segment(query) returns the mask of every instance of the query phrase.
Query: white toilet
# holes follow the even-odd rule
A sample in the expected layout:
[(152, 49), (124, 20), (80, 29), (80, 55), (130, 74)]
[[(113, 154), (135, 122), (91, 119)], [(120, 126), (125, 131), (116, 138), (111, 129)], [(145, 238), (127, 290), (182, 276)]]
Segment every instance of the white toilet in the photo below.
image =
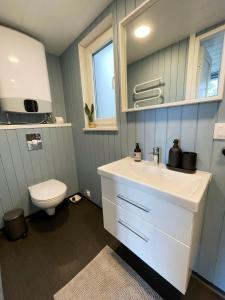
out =
[(28, 187), (33, 204), (40, 208), (45, 210), (48, 215), (54, 215), (55, 211), (55, 207), (58, 205), (65, 199), (67, 191), (67, 186), (63, 183), (55, 179), (51, 179), (44, 182)]

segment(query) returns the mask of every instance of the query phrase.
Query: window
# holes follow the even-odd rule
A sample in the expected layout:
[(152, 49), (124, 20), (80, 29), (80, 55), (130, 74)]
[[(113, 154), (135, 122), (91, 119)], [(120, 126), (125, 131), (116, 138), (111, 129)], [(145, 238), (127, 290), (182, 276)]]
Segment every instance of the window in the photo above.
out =
[(212, 96), (216, 96), (218, 92), (219, 75), (219, 72), (214, 72), (210, 74), (210, 78), (208, 86), (208, 89), (207, 96), (212, 97)]
[(207, 99), (211, 98), (218, 99), (223, 99), (224, 79), (225, 55), (225, 25), (222, 25), (204, 33), (191, 36), (189, 44), (189, 58), (187, 78), (186, 93), (186, 99)]
[(93, 69), (94, 81), (95, 97), (96, 119), (112, 118), (116, 118), (115, 101), (114, 76), (114, 70), (113, 47), (113, 42), (111, 42), (98, 51), (97, 53), (93, 54)]
[(224, 31), (220, 31), (200, 41), (200, 44), (198, 58), (197, 81), (198, 83), (197, 89), (198, 88), (197, 94), (198, 98), (217, 96), (218, 92), (218, 83), (219, 81), (221, 64), (224, 41)]
[[(113, 38), (113, 32), (112, 27), (100, 33), (98, 28), (98, 35), (92, 32), (92, 37), (86, 37), (79, 45), (79, 53), (83, 100), (84, 104), (87, 103), (89, 108), (93, 102), (95, 110), (94, 117), (94, 122), (97, 126), (97, 130), (102, 128), (111, 130), (116, 130), (116, 107), (115, 98), (114, 61)], [(88, 129), (88, 121), (85, 115), (86, 122), (84, 127)], [(93, 34), (98, 36), (93, 38)]]

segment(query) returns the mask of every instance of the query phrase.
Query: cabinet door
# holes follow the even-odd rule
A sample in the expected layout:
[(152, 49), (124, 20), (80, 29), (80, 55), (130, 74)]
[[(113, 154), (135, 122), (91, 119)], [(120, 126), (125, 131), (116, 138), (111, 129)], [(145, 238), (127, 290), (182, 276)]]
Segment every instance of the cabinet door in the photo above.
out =
[(216, 267), (214, 283), (217, 286), (221, 289), (225, 291), (225, 217), (224, 215), (223, 223), (223, 227), (222, 227), (220, 244), (218, 253), (218, 257)]
[(149, 223), (144, 221), (134, 214), (116, 205), (106, 198), (103, 198), (103, 207), (104, 227), (113, 235), (139, 257), (179, 290), (185, 294), (189, 278), (190, 247), (187, 246), (158, 229)]
[(122, 183), (103, 177), (101, 178), (102, 184), (102, 196), (128, 211), (130, 211), (141, 219), (155, 226), (171, 236), (189, 246), (191, 246), (193, 217), (194, 214), (180, 206), (173, 204), (166, 200), (164, 195), (160, 195), (160, 193), (151, 192), (147, 192), (137, 188), (137, 186), (133, 186), (131, 181), (129, 184)]

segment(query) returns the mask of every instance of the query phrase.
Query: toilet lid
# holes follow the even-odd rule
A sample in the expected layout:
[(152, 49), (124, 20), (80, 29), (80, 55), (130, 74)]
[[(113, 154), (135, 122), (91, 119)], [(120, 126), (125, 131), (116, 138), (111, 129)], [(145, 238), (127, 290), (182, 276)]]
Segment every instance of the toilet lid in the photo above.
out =
[(37, 199), (42, 200), (46, 200), (57, 197), (66, 192), (67, 188), (67, 186), (63, 183), (55, 179), (53, 179), (28, 187), (31, 197)]

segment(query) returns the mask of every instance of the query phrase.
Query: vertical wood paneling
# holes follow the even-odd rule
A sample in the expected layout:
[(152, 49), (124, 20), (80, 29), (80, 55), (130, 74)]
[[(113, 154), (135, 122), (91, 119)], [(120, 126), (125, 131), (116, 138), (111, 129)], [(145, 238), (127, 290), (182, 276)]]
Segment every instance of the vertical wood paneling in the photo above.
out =
[[(7, 136), (6, 131), (2, 130), (0, 132), (0, 154), (2, 162), (5, 175), (9, 189), (9, 194), (11, 198), (12, 202), (12, 207), (20, 207), (22, 204), (22, 199), (20, 193), (19, 187), (12, 159), (10, 150), (8, 144)], [(8, 201), (8, 198), (4, 200)]]
[[(32, 205), (30, 199), (28, 191), (28, 186), (53, 178), (61, 180), (67, 184), (68, 188), (68, 196), (78, 191), (78, 187), (73, 145), (71, 128), (67, 127), (62, 128), (40, 128), (28, 129), (6, 130), (0, 130), (0, 217), (2, 217), (5, 212), (11, 209), (18, 208), (23, 208), (26, 216), (38, 209)], [(25, 134), (32, 132), (40, 133), (43, 140), (43, 149), (36, 151), (28, 151)], [(0, 226), (4, 225), (1, 218)]]
[(144, 150), (145, 148), (145, 124), (144, 115), (144, 111), (139, 111), (141, 112), (136, 112), (136, 142), (140, 143), (141, 149)]
[(2, 218), (4, 214), (4, 212), (10, 210), (13, 206), (13, 205), (10, 193), (9, 192), (9, 188), (4, 171), (4, 169), (1, 157), (0, 158), (0, 185), (1, 189), (0, 198), (0, 227), (4, 226), (3, 225), (3, 220)]
[(155, 146), (160, 148), (160, 152), (161, 160), (164, 164), (166, 160), (166, 149), (167, 131), (167, 109), (157, 109), (156, 112), (156, 116), (155, 135)]
[[(44, 148), (38, 151), (35, 151), (37, 162), (39, 162), (41, 173), (41, 180), (47, 180), (49, 178), (49, 174), (47, 162), (46, 151), (45, 147), (42, 147)], [(42, 132), (43, 132), (41, 128), (40, 128), (32, 130), (35, 133), (39, 133), (42, 137)]]
[(215, 282), (215, 283), (220, 289), (225, 290), (225, 279), (224, 281), (225, 275), (225, 267), (224, 269), (225, 263), (225, 224), (225, 213), (223, 216), (223, 226), (221, 232), (221, 240), (219, 246), (219, 250), (218, 257), (216, 265)]
[(209, 188), (206, 208), (202, 239), (201, 244), (201, 250), (197, 267), (200, 274), (208, 279), (208, 280), (213, 281), (218, 253), (218, 249), (220, 241), (221, 231), (222, 225), (225, 209), (225, 203), (224, 199), (225, 191), (224, 179), (225, 173), (225, 162), (224, 157), (221, 152), (221, 150), (224, 144), (222, 141), (217, 141), (214, 145), (212, 156), (211, 171), (213, 175), (212, 181)]
[(31, 133), (31, 130), (19, 129), (17, 131), (16, 129), (18, 141), (18, 151), (20, 151), (20, 153), (22, 161), (24, 168), (26, 179), (27, 185), (29, 186), (33, 184), (34, 184), (35, 180), (34, 175), (32, 163), (30, 154), (29, 153), (26, 142), (26, 134)]
[(188, 106), (183, 106), (181, 109), (181, 144), (182, 148), (186, 150), (187, 151), (195, 151), (195, 145), (197, 128), (198, 110), (198, 105), (192, 105)]
[[(41, 164), (40, 164), (38, 155), (37, 151), (26, 151), (28, 152), (28, 156), (30, 156), (31, 165), (32, 165), (33, 174), (34, 182), (41, 182), (42, 176)], [(35, 130), (32, 129), (28, 130), (28, 133), (34, 133), (34, 131)], [(42, 151), (44, 150), (39, 150)]]
[(188, 48), (188, 44), (187, 40), (186, 40), (179, 42), (179, 47), (178, 66), (178, 71), (177, 69), (178, 74), (176, 88), (177, 88), (176, 97), (177, 100), (182, 99), (184, 98), (186, 85), (185, 83), (186, 79), (186, 72), (183, 70), (187, 70), (187, 59), (188, 55), (187, 54)]
[(42, 136), (43, 146), (47, 163), (48, 173), (50, 178), (54, 178), (56, 176), (56, 172), (53, 158), (52, 151), (51, 143), (50, 138), (50, 133), (49, 128), (44, 129), (46, 130), (42, 130)]
[(131, 113), (127, 115), (128, 128), (128, 132), (127, 136), (128, 140), (128, 153), (129, 155), (133, 155), (134, 146), (136, 141), (136, 136), (135, 138), (136, 130), (136, 121), (135, 116), (136, 116), (135, 112)]
[(174, 138), (175, 139), (179, 139), (180, 141), (181, 127), (181, 107), (178, 107), (174, 108), (169, 108), (168, 111), (168, 118), (167, 123), (168, 121), (167, 128), (167, 139), (165, 153), (165, 161), (167, 164), (168, 160), (168, 153), (170, 148), (172, 147)]
[(63, 174), (61, 173), (62, 163), (61, 159), (56, 159), (62, 156), (59, 150), (59, 147), (55, 145), (58, 145), (57, 136), (56, 130), (53, 128), (49, 128), (50, 134), (51, 150), (53, 158), (56, 171), (56, 176), (59, 180), (63, 180)]
[[(212, 181), (209, 188), (203, 231), (201, 245), (201, 249), (199, 257), (198, 266), (198, 272), (209, 280), (213, 282), (221, 288), (221, 283), (222, 277), (220, 278), (221, 273), (221, 269), (225, 269), (225, 265), (224, 260), (221, 260), (220, 256), (223, 249), (223, 238), (224, 240), (223, 231), (223, 223), (225, 211), (225, 187), (224, 183), (225, 173), (225, 162), (224, 157), (221, 152), (221, 150), (224, 146), (224, 141), (219, 141), (217, 140), (213, 142), (213, 148), (212, 153), (210, 170), (213, 175)], [(220, 105), (218, 115), (218, 122), (224, 122), (225, 120), (224, 110), (225, 106), (224, 100)], [(219, 259), (221, 265), (218, 264)]]
[(155, 136), (156, 118), (156, 111), (154, 110), (144, 111), (145, 115), (145, 130), (144, 134), (145, 134), (144, 138), (145, 142), (144, 154), (144, 158), (148, 160), (150, 157), (150, 153), (152, 153), (153, 149), (154, 146), (155, 148)]
[(165, 84), (164, 89), (164, 102), (170, 102), (170, 95), (171, 77), (171, 63), (172, 49), (171, 47), (167, 47), (165, 50), (164, 70), (164, 76), (163, 80)]
[(199, 104), (198, 119), (197, 131), (196, 140), (195, 151), (199, 154), (198, 157), (198, 162), (197, 167), (201, 170), (206, 170), (206, 171), (210, 169), (211, 157), (212, 153), (213, 141), (213, 135), (214, 125), (216, 120), (216, 116), (218, 108), (218, 104), (216, 103), (209, 103), (205, 104)]
[(78, 183), (77, 176), (74, 177), (74, 171), (75, 169), (75, 173), (77, 169), (75, 159), (75, 150), (73, 144), (72, 136), (72, 132), (71, 127), (68, 131), (67, 128), (61, 128), (61, 132), (63, 140), (63, 153), (65, 165), (65, 175), (64, 182), (66, 182), (68, 187), (68, 194), (71, 195), (74, 193), (74, 188), (78, 189)]
[[(127, 74), (128, 80), (128, 107), (134, 107), (133, 90), (134, 86), (141, 83), (160, 77), (162, 77), (165, 86), (161, 86), (163, 98), (163, 102), (172, 102), (184, 99), (185, 89), (185, 79), (187, 55), (188, 41), (189, 40), (185, 39), (155, 53), (145, 57), (137, 61), (133, 62), (128, 65), (128, 70)], [(152, 100), (151, 103), (154, 104), (159, 104), (158, 100)]]
[(17, 130), (9, 130), (5, 133), (7, 134), (8, 144), (8, 148), (11, 154), (11, 157), (14, 168), (20, 194), (21, 200), (21, 201), (20, 205), (23, 207), (26, 214), (28, 213), (28, 205), (27, 205), (29, 196), (28, 198), (27, 182), (24, 167), (23, 165), (20, 151), (18, 151), (19, 147), (16, 131)]
[(62, 84), (62, 78), (60, 66), (59, 57), (55, 56), (56, 55), (47, 54), (48, 75), (49, 75), (50, 86), (52, 99), (53, 115), (56, 116), (62, 116), (66, 121), (66, 114), (65, 109), (64, 96)]
[(176, 43), (176, 44), (172, 46), (171, 53), (171, 61), (170, 78), (170, 100), (173, 101), (175, 100), (173, 99), (177, 99), (177, 84), (178, 74), (179, 56), (179, 47), (180, 43)]
[(60, 156), (61, 157), (60, 162), (61, 162), (60, 167), (60, 175), (62, 179), (62, 181), (65, 181), (67, 176), (67, 170), (66, 157), (65, 152), (66, 154), (65, 148), (67, 145), (68, 144), (64, 143), (63, 132), (64, 134), (64, 128), (57, 128), (60, 129), (56, 131), (56, 135), (58, 148), (58, 153)]
[[(117, 114), (119, 129), (119, 133), (84, 133), (82, 129), (84, 124), (80, 78), (79, 62), (77, 48), (78, 42), (105, 16), (111, 12), (113, 13), (115, 22), (114, 26), (115, 68), (117, 75), (119, 63), (117, 42), (118, 36), (118, 22), (133, 9), (142, 3), (142, 0), (118, 0), (113, 2), (111, 6), (105, 10), (93, 24), (85, 30), (82, 34), (65, 52), (61, 57), (64, 91), (68, 120), (73, 123), (73, 135), (76, 148), (76, 159), (79, 181), (82, 193), (88, 189), (93, 193), (91, 198), (96, 204), (101, 205), (101, 199), (99, 178), (95, 168), (100, 164), (106, 163), (132, 153), (136, 141), (141, 143), (145, 158), (148, 158), (148, 153), (152, 151), (152, 146), (159, 146), (162, 152), (161, 157), (163, 162), (167, 162), (168, 151), (172, 144), (174, 138), (180, 138), (183, 150), (198, 152), (198, 168), (212, 172), (213, 178), (208, 195), (199, 260), (196, 270), (207, 279), (221, 286), (221, 279), (224, 274), (216, 262), (219, 253), (218, 261), (225, 267), (225, 263), (222, 254), (224, 250), (224, 238), (223, 219), (225, 208), (225, 195), (224, 180), (225, 176), (224, 157), (220, 156), (223, 142), (213, 141), (212, 137), (214, 124), (218, 118), (220, 122), (225, 122), (225, 105), (221, 105), (218, 115), (218, 103), (194, 105), (184, 107), (168, 108), (126, 114), (120, 112), (119, 76), (116, 76)], [(152, 64), (147, 68), (148, 76), (162, 75), (166, 84), (163, 90), (165, 98), (169, 101), (179, 100), (183, 97), (185, 89), (185, 77), (187, 45), (186, 40), (164, 50), (148, 59)], [(143, 75), (143, 69), (146, 64), (146, 58), (138, 75), (138, 81)]]

